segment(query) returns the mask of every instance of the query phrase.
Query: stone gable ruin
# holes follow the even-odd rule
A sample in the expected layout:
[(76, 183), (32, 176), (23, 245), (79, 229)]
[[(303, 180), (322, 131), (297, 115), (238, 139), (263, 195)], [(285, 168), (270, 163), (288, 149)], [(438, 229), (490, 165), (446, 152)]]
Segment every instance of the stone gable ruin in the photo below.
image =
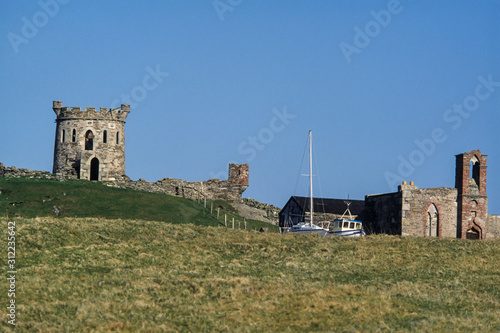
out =
[(488, 198), (486, 194), (486, 183), (487, 155), (482, 154), (480, 150), (476, 150), (456, 155), (455, 188), (444, 187), (420, 189), (412, 183), (408, 184), (404, 182), (395, 193), (388, 193), (365, 196), (365, 212), (367, 228), (374, 233), (383, 233), (407, 236), (444, 237), (475, 239), (500, 238), (500, 216), (488, 214)]

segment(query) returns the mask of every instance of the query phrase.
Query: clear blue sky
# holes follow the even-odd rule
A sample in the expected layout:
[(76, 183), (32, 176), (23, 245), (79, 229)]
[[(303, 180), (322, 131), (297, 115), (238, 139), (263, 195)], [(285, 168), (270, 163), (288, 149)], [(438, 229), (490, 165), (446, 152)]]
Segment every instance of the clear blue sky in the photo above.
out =
[(152, 181), (167, 177), (196, 181), (212, 178), (226, 179), (228, 162), (250, 163), (250, 186), (243, 196), (280, 206), (292, 195), (307, 195), (300, 168), (308, 130), (313, 130), (317, 172), (315, 194), (326, 197), (363, 199), (366, 194), (393, 192), (401, 179), (413, 181), (420, 187), (454, 187), (455, 155), (478, 148), (488, 156), (488, 192), (490, 213), (500, 214), (500, 153), (498, 132), (500, 115), (500, 0), (470, 1), (285, 1), (251, 0), (191, 1), (91, 1), (43, 0), (35, 1), (3, 2), (0, 17), (0, 86), (1, 92), (0, 161), (7, 165), (51, 171), (55, 127), (52, 100), (62, 100), (64, 106), (112, 107), (128, 99), (133, 107), (126, 126), (126, 173), (133, 179), (143, 178)]

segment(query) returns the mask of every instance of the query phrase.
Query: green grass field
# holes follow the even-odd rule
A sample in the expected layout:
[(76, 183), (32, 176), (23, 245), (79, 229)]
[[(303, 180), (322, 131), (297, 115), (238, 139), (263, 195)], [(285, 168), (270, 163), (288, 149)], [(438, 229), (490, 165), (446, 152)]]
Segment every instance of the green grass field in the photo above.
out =
[[(152, 193), (128, 189), (120, 189), (107, 186), (102, 183), (79, 180), (64, 181), (27, 179), (23, 178), (6, 178), (0, 177), (0, 215), (15, 217), (55, 217), (54, 206), (59, 210), (58, 218), (69, 217), (92, 217), (112, 219), (135, 219), (161, 221), (175, 224), (180, 223), (190, 223), (198, 225), (215, 226), (224, 224), (224, 215), (226, 215), (227, 225), (232, 227), (233, 217), (237, 226), (244, 228), (244, 219), (237, 214), (233, 207), (226, 202), (221, 200), (208, 201), (205, 209), (204, 203), (158, 193)], [(266, 227), (277, 233), (279, 228), (268, 223), (252, 220), (247, 220), (247, 229), (258, 230), (262, 227)], [(217, 208), (219, 208), (219, 218), (217, 219)]]
[[(13, 218), (16, 222), (16, 264), (17, 274), (16, 297), (17, 331), (42, 332), (213, 332), (324, 332), (335, 331), (366, 332), (498, 332), (500, 328), (500, 241), (473, 241), (454, 239), (411, 238), (379, 235), (358, 239), (322, 237), (311, 235), (285, 235), (188, 224), (177, 224), (140, 220), (116, 220), (93, 218)], [(6, 271), (6, 257), (7, 219), (2, 218), (0, 224), (2, 228), (0, 266)], [(6, 313), (8, 283), (4, 280), (0, 285), (3, 313)], [(1, 331), (8, 331), (7, 317), (2, 314)]]
[[(246, 231), (224, 227), (224, 213), (230, 227), (233, 218), (241, 223), (242, 219), (229, 204), (223, 201), (209, 201), (206, 207), (194, 201), (160, 194), (112, 188), (96, 182), (0, 178), (0, 249), (0, 268), (8, 272), (7, 221), (16, 221), (16, 331), (23, 332), (208, 332), (327, 332), (331, 331), (406, 332), (499, 332), (500, 325), (500, 241), (474, 241), (451, 239), (409, 238), (379, 235), (358, 239), (322, 237), (314, 235), (281, 235), (277, 232), (261, 233), (254, 231), (264, 226), (275, 232), (277, 227), (258, 221), (248, 221)], [(7, 314), (9, 282), (5, 278), (0, 285), (0, 299), (2, 303), (0, 331), (10, 331)], [(59, 210), (57, 217), (53, 206)]]

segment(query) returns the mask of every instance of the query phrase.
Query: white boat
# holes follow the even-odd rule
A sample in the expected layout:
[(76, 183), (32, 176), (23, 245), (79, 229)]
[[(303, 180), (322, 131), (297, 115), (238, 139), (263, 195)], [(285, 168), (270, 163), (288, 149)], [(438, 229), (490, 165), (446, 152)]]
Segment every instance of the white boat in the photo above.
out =
[[(349, 209), (350, 202), (346, 200), (347, 208), (341, 218), (334, 219), (333, 224), (333, 230), (327, 234), (331, 236), (356, 237), (363, 237), (367, 235), (363, 229), (362, 222), (352, 219), (351, 213)], [(350, 214), (349, 215), (349, 219), (345, 218), (346, 213)]]
[[(317, 224), (314, 224), (313, 186), (312, 182), (312, 131), (309, 131), (309, 178), (310, 196), (309, 200), (310, 216), (310, 222), (305, 221), (294, 224), (290, 217), (285, 223), (285, 227), (279, 229), (283, 233), (292, 233), (307, 234), (316, 233), (325, 236), (360, 237), (366, 236), (363, 226), (361, 221), (354, 220), (349, 209), (351, 202), (345, 201), (347, 208), (342, 215), (341, 218), (334, 219), (332, 228), (330, 228), (330, 222), (326, 221), (317, 222)], [(344, 217), (349, 213), (349, 219)]]
[(328, 235), (329, 231), (329, 227), (322, 225), (322, 226), (314, 224), (313, 220), (314, 220), (313, 192), (312, 173), (313, 175), (312, 166), (312, 131), (309, 131), (309, 176), (310, 198), (310, 222), (300, 222), (294, 225), (290, 225), (282, 229), (282, 233), (292, 233), (307, 234), (316, 233), (324, 236)]
[(321, 235), (324, 236), (328, 235), (329, 231), (317, 225), (305, 222), (301, 222), (297, 224), (290, 227), (286, 232), (299, 233), (303, 234), (316, 233)]

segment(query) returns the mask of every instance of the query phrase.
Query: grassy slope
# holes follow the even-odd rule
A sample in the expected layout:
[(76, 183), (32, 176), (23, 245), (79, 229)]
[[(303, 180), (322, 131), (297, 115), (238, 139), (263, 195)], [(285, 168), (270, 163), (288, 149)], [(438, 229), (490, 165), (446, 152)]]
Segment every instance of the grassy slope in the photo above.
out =
[[(39, 180), (20, 178), (6, 178), (0, 177), (0, 215), (30, 217), (55, 216), (53, 209), (54, 205), (60, 210), (59, 217), (100, 217), (112, 219), (136, 219), (160, 221), (175, 223), (188, 223), (217, 226), (224, 222), (224, 214), (228, 214), (228, 221), (232, 221), (233, 216), (237, 222), (243, 220), (230, 205), (221, 200), (213, 201), (213, 205), (221, 209), (219, 220), (216, 219), (215, 208), (211, 216), (209, 207), (212, 202), (208, 202), (207, 210), (192, 200), (156, 193), (152, 193), (127, 189), (119, 189), (106, 186), (101, 183), (78, 180), (61, 182), (52, 180)], [(256, 221), (248, 221), (247, 227), (251, 229), (259, 229), (264, 226), (278, 232), (278, 228), (267, 223)], [(241, 224), (241, 229), (245, 227)]]
[[(500, 330), (500, 241), (479, 241), (371, 236), (363, 239), (323, 238), (312, 235), (293, 235), (267, 234), (222, 228), (128, 220), (39, 218), (17, 220), (18, 322), (20, 330), (51, 332), (130, 331), (231, 331), (331, 331), (335, 330), (388, 331), (496, 331)], [(5, 254), (6, 222), (3, 218), (0, 245)], [(0, 295), (6, 295), (7, 282), (0, 283)], [(0, 267), (6, 267), (4, 254), (0, 259)]]

